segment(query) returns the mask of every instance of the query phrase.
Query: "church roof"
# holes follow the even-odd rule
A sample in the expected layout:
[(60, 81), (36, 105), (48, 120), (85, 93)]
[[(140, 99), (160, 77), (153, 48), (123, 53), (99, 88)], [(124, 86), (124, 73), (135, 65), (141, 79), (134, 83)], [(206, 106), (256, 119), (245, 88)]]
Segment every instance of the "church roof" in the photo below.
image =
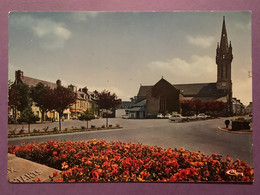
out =
[(196, 83), (194, 84), (179, 84), (175, 85), (174, 84), (175, 88), (179, 89), (181, 93), (185, 96), (221, 96), (223, 95), (224, 97), (225, 93), (224, 90), (218, 89), (216, 83)]
[(139, 91), (137, 95), (139, 97), (145, 97), (147, 93), (153, 86), (140, 86)]
[(24, 75), (21, 79), (21, 81), (25, 84), (29, 85), (30, 86), (35, 86), (40, 82), (43, 84), (48, 86), (53, 89), (57, 87), (56, 83), (54, 83), (46, 81), (33, 78), (25, 76)]
[[(224, 91), (225, 90), (217, 89), (216, 83), (193, 83), (191, 84), (174, 84), (173, 86), (177, 89), (179, 89), (182, 94), (187, 97), (188, 96), (196, 97), (195, 96), (201, 97), (205, 96), (204, 97), (210, 96), (208, 97), (221, 97), (226, 95)], [(145, 97), (147, 93), (153, 86), (140, 86), (139, 92), (138, 92), (137, 96)]]

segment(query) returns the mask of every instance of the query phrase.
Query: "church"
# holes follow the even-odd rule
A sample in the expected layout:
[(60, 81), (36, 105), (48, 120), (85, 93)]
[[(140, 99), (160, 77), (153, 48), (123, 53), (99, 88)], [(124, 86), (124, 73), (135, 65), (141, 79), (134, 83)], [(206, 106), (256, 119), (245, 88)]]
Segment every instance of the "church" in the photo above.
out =
[(213, 101), (221, 101), (226, 103), (226, 107), (224, 110), (226, 116), (232, 115), (232, 91), (231, 68), (231, 63), (233, 59), (232, 49), (231, 42), (232, 41), (228, 42), (227, 32), (225, 22), (225, 17), (223, 17), (223, 22), (220, 43), (217, 43), (216, 55), (217, 73), (217, 82), (207, 83), (176, 84), (171, 84), (163, 78), (154, 85), (148, 86), (140, 86), (136, 99), (136, 105), (140, 105), (140, 102), (143, 102), (143, 106), (136, 109), (134, 104), (131, 109), (127, 110), (128, 113), (135, 112), (136, 114), (136, 118), (147, 118), (156, 116), (159, 113), (165, 113), (180, 112), (180, 102), (183, 100), (199, 99), (206, 102)]

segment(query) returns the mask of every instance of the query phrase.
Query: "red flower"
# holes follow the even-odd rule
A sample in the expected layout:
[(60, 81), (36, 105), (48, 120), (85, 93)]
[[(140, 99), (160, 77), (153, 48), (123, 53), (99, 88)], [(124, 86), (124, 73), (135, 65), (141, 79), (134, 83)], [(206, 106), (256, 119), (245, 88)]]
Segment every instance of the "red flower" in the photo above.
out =
[(56, 171), (53, 172), (53, 177), (56, 177), (58, 174), (58, 172)]
[(67, 169), (68, 168), (68, 164), (65, 162), (63, 162), (62, 165), (62, 169)]
[(54, 181), (56, 182), (63, 182), (63, 178), (59, 178)]
[(62, 155), (61, 153), (61, 158), (64, 159), (68, 156), (64, 153)]
[(227, 161), (231, 162), (233, 160), (231, 158), (227, 156), (226, 159)]
[(41, 180), (42, 179), (38, 178), (37, 177), (36, 182), (41, 182)]
[(53, 155), (57, 155), (57, 151), (53, 151)]

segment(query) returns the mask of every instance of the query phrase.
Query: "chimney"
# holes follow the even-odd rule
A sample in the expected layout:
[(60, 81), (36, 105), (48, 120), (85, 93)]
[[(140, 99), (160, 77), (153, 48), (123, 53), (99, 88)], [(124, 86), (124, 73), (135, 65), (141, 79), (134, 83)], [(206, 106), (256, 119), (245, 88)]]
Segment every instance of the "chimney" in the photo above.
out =
[(82, 90), (82, 92), (86, 93), (87, 95), (88, 90), (87, 86), (86, 88), (85, 86)]
[(15, 72), (15, 79), (17, 83), (21, 83), (23, 78), (23, 71), (19, 70)]

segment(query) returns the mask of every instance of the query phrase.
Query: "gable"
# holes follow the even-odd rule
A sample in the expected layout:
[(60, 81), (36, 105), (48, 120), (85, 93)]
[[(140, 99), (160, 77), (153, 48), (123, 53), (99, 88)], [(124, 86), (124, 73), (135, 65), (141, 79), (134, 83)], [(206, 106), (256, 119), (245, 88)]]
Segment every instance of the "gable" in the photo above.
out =
[(163, 78), (155, 84), (151, 89), (151, 93), (156, 96), (156, 94), (168, 95), (179, 94), (179, 90), (177, 89), (170, 83), (164, 79)]

